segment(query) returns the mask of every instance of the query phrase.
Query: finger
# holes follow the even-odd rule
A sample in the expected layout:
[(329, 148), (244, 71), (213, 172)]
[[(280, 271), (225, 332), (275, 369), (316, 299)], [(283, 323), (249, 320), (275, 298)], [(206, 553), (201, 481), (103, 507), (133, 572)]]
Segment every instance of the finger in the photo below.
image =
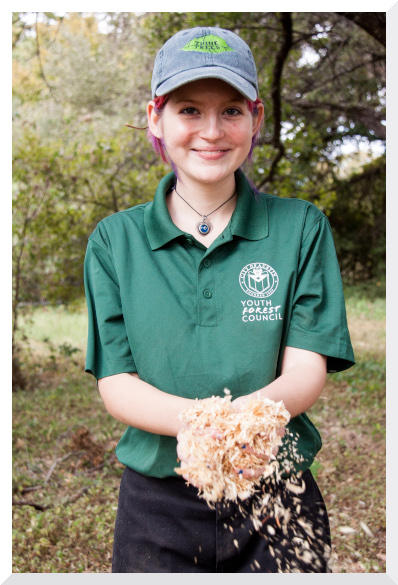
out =
[(183, 471), (185, 470), (187, 472), (183, 473), (182, 472), (182, 476), (187, 482), (192, 483), (192, 481), (189, 474), (189, 470), (190, 466), (185, 461), (181, 461), (180, 469)]
[(257, 479), (262, 476), (265, 470), (265, 468), (260, 468), (254, 469), (248, 468), (245, 468), (241, 469), (234, 469), (234, 470), (237, 474), (242, 475), (243, 478), (253, 480)]
[(246, 453), (250, 454), (254, 454), (255, 452), (253, 448), (249, 445), (245, 444), (242, 444), (240, 445), (241, 449), (246, 451)]
[[(269, 462), (270, 458), (269, 454), (262, 453), (254, 450), (253, 448), (248, 445), (242, 444), (244, 445), (241, 445), (242, 450), (245, 450), (246, 454), (253, 455), (258, 458), (264, 461)], [(272, 455), (276, 455), (278, 448), (278, 447), (272, 449)], [(276, 451), (274, 454), (274, 449), (276, 449)]]
[(231, 410), (238, 412), (242, 410), (243, 405), (247, 402), (248, 398), (245, 396), (243, 397), (239, 397), (232, 401), (231, 406)]
[(279, 436), (282, 437), (284, 436), (286, 431), (285, 427), (278, 427), (276, 431)]
[(198, 430), (197, 429), (196, 434), (201, 436), (206, 435), (210, 435), (211, 438), (220, 440), (223, 439), (223, 433), (218, 430), (219, 429), (209, 428), (209, 427), (204, 429)]
[[(254, 454), (257, 458), (263, 460), (261, 461), (268, 462), (270, 460), (270, 456), (269, 455), (257, 452), (254, 452)], [(273, 453), (273, 448), (272, 451)]]
[(188, 459), (188, 457), (181, 445), (179, 442), (177, 445), (177, 453), (178, 459), (182, 462), (187, 459)]

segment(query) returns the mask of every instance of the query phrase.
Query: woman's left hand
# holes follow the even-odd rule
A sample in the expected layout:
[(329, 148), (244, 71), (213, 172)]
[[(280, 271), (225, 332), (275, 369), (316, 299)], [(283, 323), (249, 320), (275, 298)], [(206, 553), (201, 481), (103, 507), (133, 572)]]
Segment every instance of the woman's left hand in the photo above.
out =
[[(235, 472), (242, 475), (245, 479), (257, 479), (262, 476), (265, 470), (265, 467), (258, 467), (254, 469), (250, 468), (245, 468), (241, 469), (235, 468)], [(243, 405), (249, 400), (255, 398), (255, 393), (239, 397), (232, 401), (231, 406), (235, 411), (240, 411)], [(242, 445), (242, 446), (248, 454), (252, 454), (267, 463), (272, 459), (270, 457), (261, 453), (254, 451), (251, 447), (246, 445)], [(279, 427), (276, 432), (281, 437), (283, 437), (285, 433), (285, 427)], [(273, 456), (276, 457), (279, 447), (273, 447), (272, 452)]]

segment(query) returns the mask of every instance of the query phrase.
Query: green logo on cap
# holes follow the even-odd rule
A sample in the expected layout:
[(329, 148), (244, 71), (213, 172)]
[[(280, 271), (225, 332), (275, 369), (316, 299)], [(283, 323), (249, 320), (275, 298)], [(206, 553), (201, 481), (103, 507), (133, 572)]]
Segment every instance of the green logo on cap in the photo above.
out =
[(217, 36), (213, 35), (207, 35), (202, 37), (196, 38), (192, 40), (180, 50), (189, 51), (193, 51), (211, 53), (220, 53), (224, 52), (233, 51), (233, 49), (229, 47), (225, 40)]

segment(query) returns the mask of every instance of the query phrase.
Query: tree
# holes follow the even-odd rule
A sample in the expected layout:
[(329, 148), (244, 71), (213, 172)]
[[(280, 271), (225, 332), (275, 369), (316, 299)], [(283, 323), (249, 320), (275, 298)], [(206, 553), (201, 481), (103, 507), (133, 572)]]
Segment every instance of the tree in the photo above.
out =
[[(236, 31), (251, 47), (258, 69), (260, 95), (264, 98), (266, 117), (260, 144), (254, 155), (253, 180), (258, 188), (282, 196), (305, 198), (315, 203), (328, 215), (334, 228), (340, 262), (346, 274), (368, 277), (383, 268), (385, 244), (383, 228), (376, 231), (377, 245), (365, 234), (376, 224), (382, 226), (385, 220), (385, 160), (383, 150), (385, 143), (385, 52), (382, 33), (385, 28), (385, 13), (307, 13), (235, 12), (231, 13), (154, 13), (147, 18), (146, 27), (153, 44), (158, 46), (178, 30), (195, 26), (218, 26)], [(343, 152), (357, 145), (356, 156), (360, 145), (378, 145), (380, 159), (370, 154), (362, 171), (356, 169), (352, 180), (344, 175), (349, 156)], [(346, 239), (339, 213), (347, 199), (351, 199), (352, 207), (361, 206), (361, 201), (372, 200), (361, 217), (362, 225), (346, 221), (354, 246)], [(377, 169), (378, 180), (373, 182), (371, 193), (367, 181), (370, 167)], [(365, 32), (371, 22), (379, 23), (371, 35)]]
[[(272, 12), (164, 13), (65, 13), (13, 13), (14, 117), (14, 293), (16, 304), (44, 299), (68, 301), (83, 293), (81, 270), (87, 236), (100, 218), (152, 198), (155, 186), (166, 169), (156, 158), (143, 132), (127, 130), (125, 123), (145, 127), (145, 104), (148, 99), (152, 64), (157, 51), (165, 40), (182, 28), (213, 25), (234, 30), (251, 46), (258, 69), (260, 94), (264, 99), (266, 116), (260, 143), (254, 154), (251, 176), (258, 188), (281, 196), (300, 197), (314, 202), (328, 214), (335, 231), (336, 243), (342, 267), (347, 274), (361, 273), (369, 277), (379, 269), (384, 256), (385, 159), (371, 156), (347, 175), (346, 147), (355, 143), (383, 145), (385, 137), (385, 56), (381, 13), (278, 13)], [(366, 28), (376, 17), (378, 25), (369, 35)], [(100, 18), (107, 28), (105, 33), (99, 30)], [(359, 220), (354, 210), (362, 209)], [(373, 240), (366, 235), (372, 230)]]

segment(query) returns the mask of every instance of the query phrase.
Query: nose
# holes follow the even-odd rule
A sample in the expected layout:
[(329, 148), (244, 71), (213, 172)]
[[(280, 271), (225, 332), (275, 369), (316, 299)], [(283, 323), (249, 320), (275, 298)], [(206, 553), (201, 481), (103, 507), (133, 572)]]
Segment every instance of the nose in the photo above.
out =
[(200, 130), (200, 137), (208, 141), (212, 142), (220, 140), (224, 136), (224, 132), (222, 120), (220, 118), (217, 114), (210, 114), (204, 118), (202, 126)]

